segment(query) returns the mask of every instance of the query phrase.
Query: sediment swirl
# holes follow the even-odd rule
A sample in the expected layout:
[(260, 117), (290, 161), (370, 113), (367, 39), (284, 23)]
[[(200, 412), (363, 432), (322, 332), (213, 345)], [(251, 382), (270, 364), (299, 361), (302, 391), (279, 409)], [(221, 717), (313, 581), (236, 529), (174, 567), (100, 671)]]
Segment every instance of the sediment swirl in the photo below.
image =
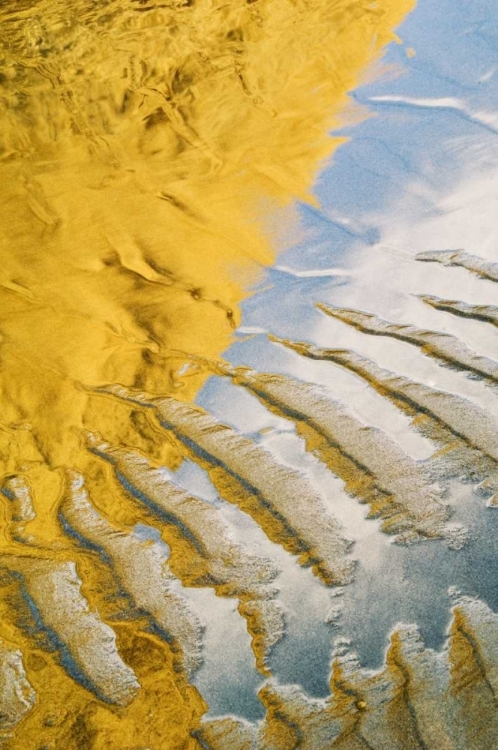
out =
[(434, 262), (439, 263), (445, 266), (455, 266), (464, 268), (474, 273), (480, 277), (493, 281), (498, 281), (498, 264), (486, 260), (461, 250), (444, 250), (440, 251), (428, 251), (420, 253), (415, 256), (416, 260), (424, 262)]
[(483, 356), (479, 356), (470, 349), (460, 340), (454, 336), (434, 331), (424, 330), (410, 324), (397, 324), (386, 321), (373, 314), (359, 311), (332, 307), (320, 303), (316, 306), (324, 313), (358, 329), (364, 333), (382, 336), (387, 336), (419, 347), (423, 353), (433, 357), (456, 369), (471, 373), (494, 383), (498, 381), (498, 362)]
[(327, 511), (321, 499), (305, 476), (301, 473), (282, 465), (266, 450), (217, 420), (204, 410), (169, 397), (154, 397), (119, 386), (113, 385), (94, 390), (95, 392), (126, 400), (144, 408), (153, 409), (162, 426), (174, 435), (188, 456), (205, 468), (218, 491), (226, 500), (237, 505), (255, 519), (270, 539), (297, 556), (300, 563), (311, 567), (316, 575), (329, 585), (340, 585), (350, 580), (353, 565), (348, 555), (349, 544), (345, 539), (338, 524)]
[(281, 637), (284, 626), (283, 611), (275, 598), (277, 591), (271, 584), (278, 572), (277, 567), (268, 559), (250, 553), (231, 538), (230, 529), (219, 512), (212, 505), (188, 492), (175, 483), (166, 470), (155, 468), (147, 457), (124, 447), (112, 446), (94, 434), (87, 433), (87, 447), (112, 465), (116, 476), (129, 495), (133, 497), (141, 509), (145, 508), (151, 513), (155, 524), (161, 528), (171, 550), (170, 566), (185, 586), (211, 586), (219, 596), (236, 597), (239, 601), (239, 612), (247, 621), (258, 668), (267, 674), (266, 660), (271, 648)]

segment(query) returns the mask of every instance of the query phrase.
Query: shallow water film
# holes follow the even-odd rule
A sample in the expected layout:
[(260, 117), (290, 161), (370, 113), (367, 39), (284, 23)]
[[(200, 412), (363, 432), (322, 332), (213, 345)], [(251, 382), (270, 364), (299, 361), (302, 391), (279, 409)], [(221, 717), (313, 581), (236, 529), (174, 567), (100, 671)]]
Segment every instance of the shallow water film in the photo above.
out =
[(0, 457), (0, 747), (13, 750), (485, 750), (498, 747), (498, 228), (498, 10), (493, 0), (458, 4), (447, 0), (42, 0), (6, 0), (0, 3)]

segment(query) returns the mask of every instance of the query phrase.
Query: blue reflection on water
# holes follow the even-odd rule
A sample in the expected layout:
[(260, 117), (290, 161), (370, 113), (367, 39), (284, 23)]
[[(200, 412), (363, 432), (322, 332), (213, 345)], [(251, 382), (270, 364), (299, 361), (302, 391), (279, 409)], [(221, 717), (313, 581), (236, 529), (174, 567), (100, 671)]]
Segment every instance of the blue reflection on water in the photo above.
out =
[[(296, 340), (310, 339), (320, 320), (314, 305), (319, 300), (344, 299), (350, 289), (362, 289), (369, 281), (362, 276), (363, 260), (388, 251), (382, 245), (394, 206), (408, 205), (407, 235), (421, 222), (449, 215), (453, 209), (437, 199), (452, 194), (453, 186), (467, 177), (482, 177), (498, 160), (496, 137), (498, 130), (498, 7), (494, 0), (477, 0), (458, 6), (451, 0), (421, 0), (398, 32), (404, 43), (391, 45), (383, 62), (400, 73), (363, 85), (354, 92), (354, 100), (368, 107), (375, 116), (337, 132), (352, 139), (340, 147), (317, 181), (315, 192), (321, 208), (300, 205), (301, 237), (278, 258), (277, 268), (270, 269), (259, 287), (243, 305), (243, 326), (238, 340), (224, 356), (233, 363), (253, 366), (261, 371), (293, 372), (291, 356), (271, 344), (264, 335), (247, 335), (251, 330), (267, 331)], [(289, 612), (287, 635), (275, 649), (270, 664), (280, 682), (299, 682), (311, 695), (326, 695), (332, 638), (338, 635), (350, 637), (365, 667), (380, 667), (391, 628), (399, 621), (417, 623), (427, 646), (441, 648), (451, 612), (447, 589), (454, 585), (465, 593), (478, 596), (497, 611), (498, 514), (473, 495), (471, 487), (454, 482), (450, 496), (456, 519), (470, 528), (470, 539), (465, 549), (454, 552), (436, 541), (401, 548), (386, 540), (377, 546), (372, 559), (371, 536), (357, 542), (354, 553), (360, 562), (355, 581), (341, 597), (343, 610), (339, 628), (324, 624), (323, 618)], [(197, 400), (229, 422), (234, 415), (228, 387), (210, 379)], [(401, 262), (396, 283), (377, 290), (398, 307), (404, 299), (403, 272), (411, 272)], [(237, 702), (235, 685), (228, 710), (245, 713), (243, 697)], [(491, 287), (479, 282), (484, 294), (492, 294)], [(298, 275), (309, 270), (326, 275)], [(338, 503), (354, 503), (352, 499), (343, 497)], [(412, 58), (406, 53), (410, 47), (417, 53)], [(478, 254), (478, 238), (472, 250)], [(330, 276), (331, 268), (341, 272)]]

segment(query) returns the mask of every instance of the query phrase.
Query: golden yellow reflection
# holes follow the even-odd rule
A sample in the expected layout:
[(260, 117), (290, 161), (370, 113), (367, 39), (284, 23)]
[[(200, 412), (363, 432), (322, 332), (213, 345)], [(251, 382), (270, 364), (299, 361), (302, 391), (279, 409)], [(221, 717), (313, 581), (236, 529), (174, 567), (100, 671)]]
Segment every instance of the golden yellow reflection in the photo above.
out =
[[(83, 447), (82, 428), (101, 434), (112, 443), (128, 445), (173, 468), (179, 455), (142, 412), (130, 404), (89, 395), (89, 387), (116, 382), (155, 394), (172, 394), (190, 402), (204, 380), (203, 372), (182, 381), (176, 349), (214, 358), (229, 345), (239, 320), (239, 305), (250, 286), (275, 257), (268, 220), (297, 197), (307, 201), (317, 169), (342, 140), (328, 134), (348, 104), (347, 94), (393, 36), (393, 29), (413, 6), (413, 0), (252, 0), (242, 1), (70, 0), (2, 3), (0, 181), (1, 269), (0, 324), (2, 410), (0, 448), (5, 476), (23, 476), (32, 493), (33, 511), (22, 517), (21, 500), (5, 489), (3, 548), (8, 557), (2, 603), (3, 641), (21, 650), (27, 679), (37, 695), (36, 703), (7, 742), (9, 748), (61, 747), (72, 748), (198, 747), (190, 734), (205, 710), (204, 701), (172, 664), (170, 649), (157, 636), (144, 632), (143, 621), (121, 622), (102, 591), (102, 565), (72, 537), (63, 534), (57, 513), (64, 466), (83, 471), (102, 515), (129, 529), (145, 514), (115, 485), (103, 492), (108, 470)], [(84, 596), (116, 632), (118, 651), (137, 676), (141, 688), (127, 709), (105, 704), (71, 676), (41, 638), (19, 623), (17, 578), (28, 577), (25, 556), (61, 563), (76, 559)], [(172, 549), (172, 571), (181, 570), (171, 530), (163, 532)]]

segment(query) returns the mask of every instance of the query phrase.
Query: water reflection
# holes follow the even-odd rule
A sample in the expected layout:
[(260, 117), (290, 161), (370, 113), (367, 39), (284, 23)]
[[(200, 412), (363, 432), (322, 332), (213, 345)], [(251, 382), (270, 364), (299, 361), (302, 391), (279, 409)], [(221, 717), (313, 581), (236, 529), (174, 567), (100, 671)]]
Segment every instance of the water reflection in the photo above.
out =
[[(402, 324), (452, 334), (484, 356), (496, 356), (496, 330), (480, 321), (459, 318), (423, 303), (420, 294), (496, 307), (496, 285), (457, 269), (418, 263), (415, 253), (456, 244), (489, 261), (496, 260), (495, 194), (488, 177), (495, 173), (494, 62), (488, 44), (494, 29), (480, 7), (471, 23), (443, 4), (435, 13), (426, 0), (402, 28), (406, 43), (390, 46), (384, 69), (357, 88), (366, 66), (376, 61), (412, 2), (371, 2), (142, 3), (20, 3), (2, 8), (6, 31), (3, 48), (0, 212), (4, 235), (0, 306), (2, 345), (4, 504), (2, 632), (28, 702), (22, 711), (8, 704), (9, 728), (22, 721), (9, 747), (59, 744), (121, 750), (123, 742), (189, 748), (202, 716), (235, 713), (254, 721), (265, 714), (256, 692), (268, 676), (299, 685), (312, 696), (327, 696), (331, 642), (338, 636), (351, 637), (366, 667), (381, 666), (389, 632), (401, 620), (417, 623), (428, 647), (441, 647), (448, 618), (447, 589), (453, 585), (495, 607), (493, 510), (472, 495), (472, 486), (452, 480), (445, 500), (471, 535), (464, 550), (450, 550), (437, 539), (399, 548), (382, 531), (423, 534), (401, 501), (400, 523), (371, 518), (345, 483), (323, 465), (295, 432), (296, 412), (267, 408), (240, 387), (208, 375), (221, 352), (228, 361), (322, 385), (330, 398), (345, 403), (356, 424), (370, 424), (420, 468), (434, 449), (434, 435), (416, 431), (417, 421), (349, 371), (329, 362), (305, 359), (267, 338), (267, 334), (358, 352), (391, 372), (465, 398), (497, 417), (498, 399), (491, 387), (442, 366), (406, 342), (368, 336), (316, 310), (316, 302), (363, 310)], [(157, 602), (165, 594), (181, 614), (166, 633), (158, 627)], [(204, 663), (190, 681), (181, 664), (198, 651), (202, 637)], [(347, 580), (353, 556), (358, 563), (354, 582), (339, 591), (323, 584)], [(67, 467), (85, 475), (85, 495), (68, 481)], [(355, 102), (368, 105), (375, 118), (348, 102), (347, 92), (356, 86)], [(376, 506), (369, 483), (355, 495)], [(95, 650), (80, 636), (91, 620)], [(449, 38), (455, 54), (451, 71), (443, 52)], [(60, 512), (61, 491), (77, 534)], [(315, 172), (340, 144), (333, 165)], [(366, 707), (358, 698), (353, 713)]]
[[(475, 8), (476, 22), (439, 8), (437, 25), (427, 22), (434, 10), (421, 2), (417, 12), (403, 25), (403, 37), (418, 53), (408, 61), (402, 48), (391, 47), (387, 62), (404, 66), (404, 77), (360, 87), (354, 98), (375, 108), (377, 116), (356, 127), (352, 140), (338, 151), (333, 166), (323, 171), (317, 185), (320, 211), (302, 204), (298, 240), (287, 249), (244, 305), (239, 340), (224, 355), (230, 362), (269, 372), (282, 372), (324, 386), (367, 423), (384, 429), (413, 459), (424, 460), (434, 449), (434, 443), (412, 430), (411, 420), (352, 373), (326, 362), (305, 361), (268, 341), (267, 332), (296, 341), (306, 340), (327, 348), (351, 349), (376, 361), (380, 366), (427, 385), (466, 397), (492, 415), (498, 416), (498, 400), (492, 387), (440, 366), (403, 343), (366, 336), (335, 320), (325, 319), (313, 307), (317, 301), (376, 313), (385, 318), (455, 335), (477, 353), (497, 358), (498, 339), (492, 326), (435, 311), (416, 298), (423, 294), (496, 307), (498, 299), (496, 285), (463, 270), (415, 263), (415, 253), (458, 246), (496, 263), (496, 145), (477, 113), (487, 111), (486, 127), (490, 127), (496, 102), (496, 80), (491, 48), (483, 44), (478, 28), (492, 28), (491, 13)], [(354, 556), (360, 561), (355, 580), (337, 600), (339, 616), (332, 627), (325, 622), (331, 601), (314, 581), (281, 578), (284, 599), (292, 599), (286, 636), (276, 648), (272, 666), (282, 684), (299, 683), (313, 696), (328, 695), (328, 665), (332, 640), (341, 635), (350, 638), (365, 667), (380, 668), (390, 632), (398, 622), (417, 623), (426, 645), (439, 650), (445, 641), (451, 601), (446, 591), (452, 587), (483, 599), (496, 611), (496, 515), (467, 483), (452, 482), (446, 499), (454, 509), (454, 520), (470, 528), (469, 542), (458, 552), (430, 542), (407, 548), (398, 547), (380, 535), (376, 520), (352, 521), (365, 514), (324, 471), (298, 460), (326, 495), (355, 543)], [(211, 379), (204, 388), (198, 401), (249, 434), (269, 426), (277, 433), (266, 444), (292, 441), (288, 425), (264, 419), (254, 399), (233, 393), (232, 387)], [(442, 38), (454, 50), (450, 72)], [(320, 603), (315, 609), (310, 603), (310, 588)], [(457, 104), (444, 104), (447, 97), (458, 97)], [(225, 404), (235, 404), (230, 414)], [(291, 614), (297, 606), (299, 619)]]

